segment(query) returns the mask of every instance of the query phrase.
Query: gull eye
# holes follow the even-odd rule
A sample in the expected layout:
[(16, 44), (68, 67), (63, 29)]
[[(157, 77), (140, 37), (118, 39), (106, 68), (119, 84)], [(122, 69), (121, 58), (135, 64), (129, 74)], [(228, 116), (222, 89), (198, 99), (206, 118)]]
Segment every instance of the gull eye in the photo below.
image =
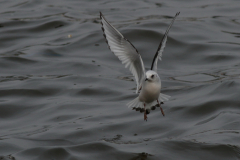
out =
[(151, 78), (154, 78), (154, 75), (151, 75)]

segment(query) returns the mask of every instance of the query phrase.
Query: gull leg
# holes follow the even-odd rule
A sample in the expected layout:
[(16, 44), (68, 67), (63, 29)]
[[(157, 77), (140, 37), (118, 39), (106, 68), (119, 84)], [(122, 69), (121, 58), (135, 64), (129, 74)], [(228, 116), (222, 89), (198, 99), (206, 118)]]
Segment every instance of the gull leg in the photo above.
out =
[(147, 120), (146, 107), (144, 102), (144, 120), (146, 120), (147, 122)]
[(165, 116), (164, 112), (161, 106), (161, 105), (157, 99), (157, 101), (158, 103), (163, 116)]

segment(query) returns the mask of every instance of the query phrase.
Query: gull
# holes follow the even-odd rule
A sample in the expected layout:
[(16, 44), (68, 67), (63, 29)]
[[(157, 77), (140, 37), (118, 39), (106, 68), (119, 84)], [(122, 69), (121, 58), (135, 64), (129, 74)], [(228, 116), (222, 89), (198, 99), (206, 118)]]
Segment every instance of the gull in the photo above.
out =
[(115, 54), (125, 67), (129, 69), (135, 78), (137, 86), (136, 93), (139, 93), (139, 96), (127, 104), (128, 107), (137, 107), (144, 108), (144, 120), (147, 121), (147, 117), (146, 110), (151, 108), (152, 104), (157, 101), (163, 116), (165, 115), (161, 106), (159, 102), (159, 98), (161, 102), (169, 100), (170, 96), (161, 93), (161, 80), (157, 72), (157, 67), (158, 59), (161, 60), (162, 54), (164, 50), (167, 40), (167, 36), (170, 29), (173, 23), (176, 18), (181, 12), (177, 12), (166, 31), (159, 45), (155, 55), (152, 62), (151, 69), (146, 72), (141, 56), (138, 51), (129, 40), (128, 40), (112, 25), (108, 22), (100, 11), (100, 17), (102, 26), (103, 34), (105, 38), (110, 50)]

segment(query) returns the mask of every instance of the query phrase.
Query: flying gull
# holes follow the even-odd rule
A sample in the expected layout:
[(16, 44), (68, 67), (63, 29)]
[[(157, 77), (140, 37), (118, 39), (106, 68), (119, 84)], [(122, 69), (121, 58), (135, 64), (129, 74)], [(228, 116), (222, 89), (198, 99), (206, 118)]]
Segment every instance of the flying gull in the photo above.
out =
[(162, 54), (164, 50), (167, 40), (167, 36), (170, 29), (173, 23), (176, 18), (181, 12), (176, 13), (168, 28), (165, 33), (159, 45), (155, 55), (152, 62), (151, 69), (146, 72), (141, 56), (137, 50), (130, 41), (125, 38), (115, 27), (108, 22), (100, 11), (100, 17), (102, 26), (103, 34), (106, 39), (107, 44), (109, 45), (109, 49), (116, 55), (125, 67), (129, 69), (135, 78), (137, 85), (136, 93), (139, 93), (139, 96), (127, 104), (127, 106), (132, 108), (137, 107), (144, 108), (144, 120), (147, 121), (147, 117), (146, 110), (151, 108), (154, 102), (158, 101), (157, 102), (160, 107), (163, 117), (165, 115), (158, 100), (162, 101), (161, 102), (169, 100), (170, 96), (161, 93), (161, 80), (157, 72), (157, 65), (158, 59), (161, 60)]

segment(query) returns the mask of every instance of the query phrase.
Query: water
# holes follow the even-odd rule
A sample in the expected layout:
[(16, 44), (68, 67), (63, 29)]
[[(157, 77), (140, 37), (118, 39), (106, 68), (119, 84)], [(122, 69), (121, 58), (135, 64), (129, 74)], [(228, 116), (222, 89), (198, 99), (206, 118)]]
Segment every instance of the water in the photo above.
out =
[[(154, 160), (165, 159), (173, 160), (178, 159), (192, 159), (196, 160), (209, 159), (240, 159), (240, 111), (239, 107), (240, 87), (240, 30), (240, 18), (239, 1), (232, 0), (228, 1), (176, 1), (105, 1), (37, 1), (9, 0), (0, 2), (0, 140), (0, 155), (3, 160), (15, 159), (20, 160), (53, 160), (98, 159)], [(136, 97), (134, 77), (130, 73), (109, 50), (102, 34), (99, 16), (99, 11), (134, 44), (142, 56), (146, 69), (150, 68), (151, 62), (161, 38), (176, 12), (182, 12), (177, 18), (170, 32), (162, 61), (158, 63), (158, 72), (161, 77), (163, 88), (162, 92), (173, 97), (162, 106), (166, 115), (162, 116), (159, 108), (149, 113), (147, 123), (143, 119), (143, 113), (133, 111), (127, 108), (125, 104)]]

